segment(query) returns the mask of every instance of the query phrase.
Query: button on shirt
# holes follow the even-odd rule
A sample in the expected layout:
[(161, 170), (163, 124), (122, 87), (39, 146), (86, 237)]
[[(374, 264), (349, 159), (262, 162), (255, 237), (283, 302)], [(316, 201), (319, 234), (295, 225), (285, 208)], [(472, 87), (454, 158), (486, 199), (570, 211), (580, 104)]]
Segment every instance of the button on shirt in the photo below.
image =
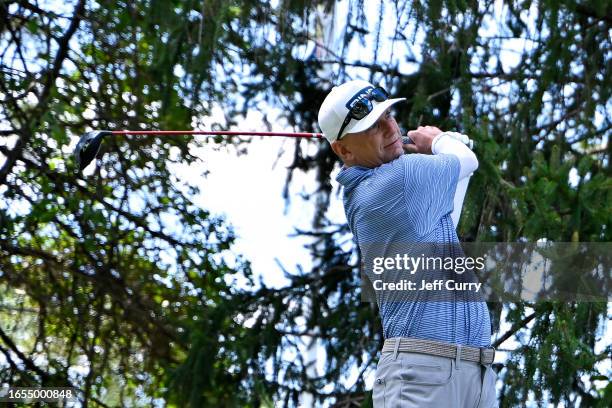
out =
[[(459, 244), (458, 238), (450, 215), (453, 209), (453, 200), (460, 170), (459, 158), (450, 154), (427, 155), (421, 154), (406, 154), (390, 162), (375, 168), (357, 166), (343, 167), (336, 179), (344, 188), (344, 207), (349, 226), (362, 254), (370, 246), (378, 246), (383, 253), (388, 254), (396, 243), (420, 243)], [(488, 309), (485, 301), (439, 301), (433, 302), (403, 301), (393, 298), (393, 293), (385, 293), (386, 299), (382, 299), (377, 291), (377, 299), (385, 338), (400, 337), (411, 337), (435, 340), (478, 347), (490, 346), (491, 327)]]

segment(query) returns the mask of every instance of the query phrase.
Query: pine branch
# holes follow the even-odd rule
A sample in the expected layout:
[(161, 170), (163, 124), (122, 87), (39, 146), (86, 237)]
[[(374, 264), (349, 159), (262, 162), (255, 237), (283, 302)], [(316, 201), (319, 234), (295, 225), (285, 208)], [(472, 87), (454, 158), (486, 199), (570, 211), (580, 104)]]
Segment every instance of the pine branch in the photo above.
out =
[(39, 99), (39, 102), (35, 109), (35, 118), (31, 118), (30, 122), (33, 123), (28, 130), (24, 129), (11, 152), (7, 157), (5, 162), (0, 171), (0, 184), (5, 184), (7, 176), (12, 170), (18, 159), (21, 158), (23, 150), (32, 136), (32, 129), (37, 125), (46, 108), (51, 90), (58, 76), (64, 60), (68, 54), (69, 42), (76, 31), (83, 16), (86, 0), (80, 0), (75, 9), (70, 24), (63, 36), (58, 40), (58, 49), (55, 56), (51, 70), (47, 73)]
[[(162, 239), (175, 246), (184, 246), (193, 248), (195, 244), (180, 241), (160, 231), (152, 230), (148, 223), (144, 222), (142, 218), (116, 207), (107, 201), (100, 194), (92, 192), (91, 190), (69, 179), (71, 185), (72, 183), (78, 190), (93, 199), (99, 202), (108, 209), (120, 215), (133, 222), (155, 237)], [(61, 182), (67, 181), (65, 176), (57, 172), (52, 171), (47, 167), (35, 162), (29, 158), (23, 157), (21, 160), (42, 172), (53, 181), (57, 184), (61, 185)]]
[[(71, 271), (73, 274), (81, 276), (95, 283), (97, 286), (107, 288), (107, 292), (123, 307), (127, 317), (131, 318), (133, 322), (140, 325), (145, 330), (147, 321), (157, 328), (168, 340), (173, 341), (184, 349), (188, 347), (171, 328), (164, 324), (164, 322), (154, 318), (148, 313), (142, 313), (143, 310), (151, 310), (151, 305), (146, 305), (142, 297), (136, 295), (137, 290), (133, 290), (133, 302), (127, 302), (119, 294), (126, 292), (127, 287), (124, 282), (118, 282), (116, 278), (109, 274), (87, 274), (77, 267), (75, 263), (66, 264), (51, 254), (43, 251), (32, 248), (17, 247), (0, 241), (0, 248), (11, 254), (17, 254), (45, 260), (47, 262), (53, 263), (61, 265)], [(62, 228), (66, 230), (65, 226), (55, 219)], [(89, 259), (95, 265), (96, 259)], [(143, 344), (147, 342), (141, 337)], [(74, 234), (73, 238), (78, 239)]]
[(341, 59), (339, 60), (319, 60), (318, 62), (322, 64), (339, 64), (344, 67), (353, 67), (366, 68), (372, 71), (379, 72), (392, 75), (398, 77), (406, 75), (402, 73), (396, 68), (386, 68), (382, 65), (378, 64), (367, 63), (359, 61), (347, 62)]
[(41, 378), (41, 384), (47, 383), (51, 377), (48, 373), (41, 369), (31, 360), (19, 350), (19, 349), (9, 336), (0, 328), (0, 338), (20, 359), (28, 369), (38, 374)]
[(609, 6), (603, 15), (599, 15), (592, 9), (585, 5), (581, 4), (577, 4), (575, 7), (577, 12), (588, 17), (607, 22), (608, 24), (612, 24), (612, 16), (611, 11)]
[(22, 7), (37, 14), (52, 17), (59, 17), (64, 18), (66, 17), (51, 11), (44, 10), (39, 7), (24, 0), (20, 0), (16, 2)]
[(507, 332), (495, 341), (492, 345), (492, 347), (496, 348), (511, 337), (518, 331), (523, 328), (532, 320), (537, 316), (537, 312), (533, 312), (533, 313), (523, 319), (519, 322), (514, 324)]

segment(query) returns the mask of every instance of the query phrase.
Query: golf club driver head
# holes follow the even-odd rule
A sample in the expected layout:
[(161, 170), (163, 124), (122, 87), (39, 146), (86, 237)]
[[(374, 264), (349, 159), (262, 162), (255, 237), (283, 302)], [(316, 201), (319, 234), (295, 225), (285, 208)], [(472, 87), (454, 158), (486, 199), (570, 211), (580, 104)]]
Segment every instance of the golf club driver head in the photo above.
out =
[(93, 131), (85, 133), (80, 139), (74, 151), (77, 166), (80, 172), (81, 171), (90, 164), (90, 163), (96, 156), (101, 146), (102, 138), (113, 133), (110, 131), (102, 130), (100, 131)]

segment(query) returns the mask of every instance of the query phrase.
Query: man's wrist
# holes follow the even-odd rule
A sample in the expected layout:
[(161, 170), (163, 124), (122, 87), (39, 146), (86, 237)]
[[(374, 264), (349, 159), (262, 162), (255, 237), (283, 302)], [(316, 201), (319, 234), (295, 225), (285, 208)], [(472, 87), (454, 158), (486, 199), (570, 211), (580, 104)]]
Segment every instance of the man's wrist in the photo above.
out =
[(436, 150), (436, 146), (441, 137), (445, 136), (449, 136), (444, 132), (443, 132), (441, 133), (440, 133), (433, 138), (431, 145), (431, 151), (433, 155), (435, 155), (439, 153), (437, 149)]

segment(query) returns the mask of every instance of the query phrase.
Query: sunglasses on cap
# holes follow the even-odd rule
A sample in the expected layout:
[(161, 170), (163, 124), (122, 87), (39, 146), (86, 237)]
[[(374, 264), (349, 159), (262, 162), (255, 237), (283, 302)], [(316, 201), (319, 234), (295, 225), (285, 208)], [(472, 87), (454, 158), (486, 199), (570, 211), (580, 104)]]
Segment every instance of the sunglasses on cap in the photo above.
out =
[(338, 133), (337, 139), (339, 140), (343, 131), (352, 119), (360, 120), (366, 117), (373, 109), (373, 105), (371, 101), (382, 102), (388, 99), (389, 95), (386, 90), (381, 87), (366, 87), (353, 96), (347, 103), (346, 106), (349, 110), (349, 111)]

